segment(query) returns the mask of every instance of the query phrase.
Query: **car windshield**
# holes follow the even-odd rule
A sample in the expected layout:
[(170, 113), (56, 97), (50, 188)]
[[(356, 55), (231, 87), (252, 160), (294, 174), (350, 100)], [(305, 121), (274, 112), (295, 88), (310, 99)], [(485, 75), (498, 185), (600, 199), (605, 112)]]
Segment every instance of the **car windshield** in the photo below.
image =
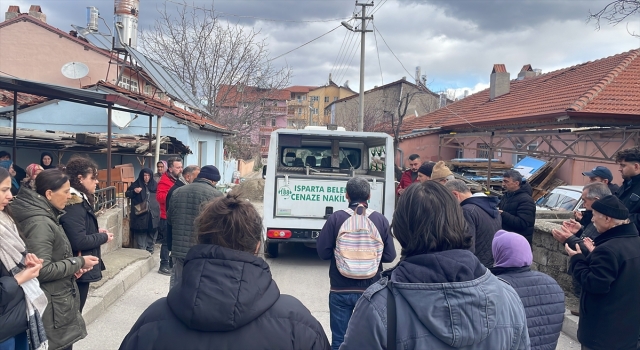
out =
[[(331, 168), (332, 158), (332, 152), (330, 147), (302, 146), (304, 147), (284, 147), (280, 153), (282, 156), (280, 161), (281, 165), (289, 167), (304, 167), (309, 166), (315, 168)], [(352, 167), (357, 170), (361, 165), (361, 150), (354, 148), (341, 148), (339, 152), (339, 169), (348, 169)]]
[(546, 207), (551, 209), (569, 211), (575, 210), (581, 194), (579, 192), (569, 191), (560, 189), (556, 189), (551, 192), (538, 200), (537, 205), (542, 207)]

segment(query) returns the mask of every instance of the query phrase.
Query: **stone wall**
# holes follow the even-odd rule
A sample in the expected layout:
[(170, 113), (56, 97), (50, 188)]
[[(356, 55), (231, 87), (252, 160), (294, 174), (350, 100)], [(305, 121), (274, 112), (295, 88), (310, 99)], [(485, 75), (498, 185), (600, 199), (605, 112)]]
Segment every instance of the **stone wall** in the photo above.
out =
[(564, 221), (560, 219), (537, 219), (535, 225), (532, 245), (533, 255), (533, 261), (532, 268), (549, 275), (554, 278), (563, 289), (566, 295), (570, 295), (572, 290), (572, 277), (567, 273), (569, 265), (569, 257), (564, 250), (564, 246), (554, 239), (551, 233), (552, 229), (558, 227)]
[(123, 247), (123, 209), (119, 207), (113, 208), (99, 212), (97, 216), (99, 228), (103, 228), (114, 234), (114, 238), (111, 242), (101, 246), (101, 253), (103, 256), (108, 253)]

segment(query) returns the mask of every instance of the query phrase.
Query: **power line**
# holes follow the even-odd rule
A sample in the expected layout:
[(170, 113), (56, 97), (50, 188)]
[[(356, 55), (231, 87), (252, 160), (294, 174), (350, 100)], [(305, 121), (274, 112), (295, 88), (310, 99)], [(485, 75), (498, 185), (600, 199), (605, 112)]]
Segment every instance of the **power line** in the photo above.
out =
[[(351, 45), (351, 42), (353, 38), (353, 32), (346, 31), (342, 44), (335, 61), (333, 66), (332, 67), (331, 73), (333, 73), (337, 71), (342, 63), (343, 58), (344, 59), (343, 55), (346, 55), (347, 48)], [(345, 42), (347, 43), (345, 46)]]
[(371, 15), (372, 16), (385, 4), (387, 0), (383, 0), (379, 5), (380, 6), (375, 7), (372, 12)]
[(379, 51), (377, 41), (377, 37), (375, 31), (374, 32), (374, 36), (376, 47), (376, 51), (379, 65), (381, 77), (381, 85), (384, 85), (383, 78), (382, 70), (381, 65), (381, 63), (379, 55)]
[(357, 50), (361, 40), (357, 36), (357, 34), (353, 34), (356, 39), (355, 41), (354, 39), (354, 44), (351, 50), (350, 55), (345, 56), (346, 59), (342, 68), (342, 69), (339, 74), (340, 77), (338, 81), (342, 81), (342, 79), (346, 77), (346, 74), (351, 65), (351, 63), (356, 54), (358, 50)]
[(349, 36), (348, 42), (344, 49), (343, 54), (343, 55), (338, 62), (337, 66), (335, 70), (336, 76), (340, 76), (341, 69), (343, 69), (354, 46), (353, 47), (352, 43), (355, 43), (354, 39), (356, 36), (356, 34), (352, 32), (349, 32)]
[(230, 17), (243, 18), (254, 19), (264, 21), (274, 22), (295, 23), (304, 23), (327, 22), (331, 22), (345, 20), (351, 17), (346, 17), (330, 19), (316, 20), (289, 20), (266, 18), (251, 16), (234, 14), (221, 11), (204, 8), (175, 1), (171, 0), (164, 0), (167, 2), (175, 4), (189, 7), (205, 11), (214, 12), (222, 17)]
[(408, 76), (412, 76), (412, 73), (409, 72), (390, 47), (380, 32), (375, 25), (374, 23), (373, 26), (374, 30), (378, 32), (386, 46), (400, 64), (404, 70), (408, 73)]
[(341, 25), (338, 25), (338, 26), (319, 36), (299, 46), (276, 57), (269, 60), (267, 61), (269, 62), (279, 58), (288, 54), (300, 48), (301, 48), (314, 41), (321, 38), (330, 33), (341, 27)]

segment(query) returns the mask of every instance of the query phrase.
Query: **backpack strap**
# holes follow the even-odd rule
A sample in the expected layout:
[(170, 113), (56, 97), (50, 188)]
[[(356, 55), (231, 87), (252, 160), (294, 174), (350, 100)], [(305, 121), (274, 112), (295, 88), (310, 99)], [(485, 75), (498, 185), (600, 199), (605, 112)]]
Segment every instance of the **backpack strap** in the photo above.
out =
[(387, 300), (387, 350), (396, 350), (397, 319), (397, 315), (395, 298), (393, 292), (393, 282), (389, 279), (387, 282), (388, 291)]

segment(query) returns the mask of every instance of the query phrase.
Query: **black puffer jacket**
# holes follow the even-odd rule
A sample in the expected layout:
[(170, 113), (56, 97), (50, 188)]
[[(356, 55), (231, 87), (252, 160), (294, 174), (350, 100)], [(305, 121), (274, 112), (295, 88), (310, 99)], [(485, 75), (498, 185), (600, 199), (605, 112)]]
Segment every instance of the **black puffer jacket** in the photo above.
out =
[(625, 180), (622, 185), (619, 189), (614, 195), (619, 198), (627, 208), (629, 211), (629, 218), (631, 222), (635, 224), (640, 231), (640, 175), (637, 175), (628, 180)]
[(322, 327), (300, 301), (288, 295), (281, 295), (267, 264), (264, 260), (251, 254), (211, 245), (197, 245), (190, 250), (186, 258), (181, 283), (170, 290), (168, 296), (155, 302), (142, 314), (120, 346), (121, 350), (166, 349), (253, 349), (329, 349), (330, 345)]
[(59, 220), (71, 245), (74, 256), (83, 255), (81, 256), (91, 255), (100, 258), (100, 263), (95, 265), (92, 270), (83, 274), (77, 281), (86, 283), (98, 281), (102, 279), (102, 271), (106, 269), (101, 258), (101, 245), (106, 243), (108, 239), (108, 234), (99, 232), (97, 219), (91, 206), (76, 190), (72, 189), (71, 197), (68, 201), (65, 210), (66, 214), (62, 215)]
[(168, 224), (172, 225), (172, 246), (171, 248), (172, 256), (178, 258), (185, 258), (190, 248), (197, 244), (194, 224), (196, 217), (200, 214), (202, 206), (214, 199), (224, 195), (210, 182), (202, 178), (196, 178), (193, 183), (179, 188), (174, 191), (171, 198), (171, 203), (168, 207), (167, 216), (168, 220)]
[(582, 287), (582, 292), (580, 300), (580, 318), (578, 328), (578, 339), (583, 346), (593, 349), (636, 349), (640, 327), (640, 279), (640, 238), (634, 224), (623, 224), (600, 234), (594, 241), (596, 248), (586, 257), (582, 254), (573, 255), (570, 260), (570, 270)]
[(521, 185), (520, 189), (513, 192), (508, 192), (504, 194), (497, 208), (503, 211), (501, 215), (502, 219), (502, 229), (506, 231), (513, 232), (523, 235), (530, 243), (532, 238), (535, 221), (536, 208), (535, 203), (532, 197), (532, 190), (530, 185), (526, 182)]
[(478, 196), (476, 197), (471, 197), (461, 202), (463, 213), (468, 225), (468, 231), (474, 239), (474, 243), (472, 251), (484, 266), (488, 268), (492, 267), (494, 262), (492, 250), (492, 243), (495, 233), (502, 228), (502, 220), (497, 207), (499, 201), (497, 197)]
[(493, 274), (508, 282), (515, 290), (522, 300), (527, 318), (528, 331), (532, 350), (555, 350), (562, 328), (565, 309), (564, 292), (555, 280), (546, 274), (537, 271), (533, 271), (528, 267), (496, 267), (490, 268)]
[[(166, 204), (167, 216), (170, 212), (169, 209), (172, 196), (175, 190), (187, 184), (180, 179), (178, 179), (171, 188), (167, 194), (166, 200)], [(167, 229), (166, 227), (167, 238), (166, 243), (167, 241), (168, 250), (170, 251), (172, 250), (173, 228), (171, 224), (171, 220), (167, 217)]]
[(0, 261), (0, 343), (10, 338), (26, 331), (28, 327), (26, 313), (27, 307), (25, 297), (23, 290), (18, 284), (15, 278), (8, 271)]

